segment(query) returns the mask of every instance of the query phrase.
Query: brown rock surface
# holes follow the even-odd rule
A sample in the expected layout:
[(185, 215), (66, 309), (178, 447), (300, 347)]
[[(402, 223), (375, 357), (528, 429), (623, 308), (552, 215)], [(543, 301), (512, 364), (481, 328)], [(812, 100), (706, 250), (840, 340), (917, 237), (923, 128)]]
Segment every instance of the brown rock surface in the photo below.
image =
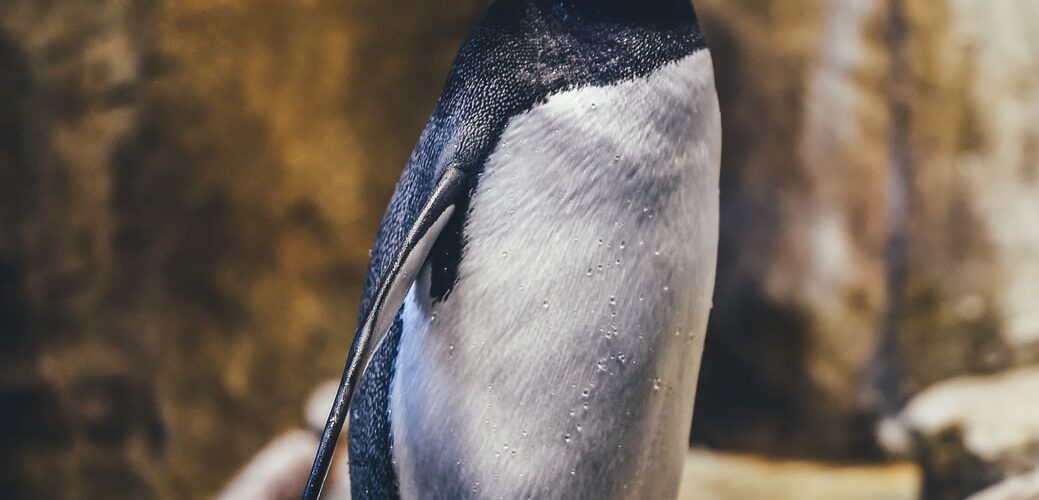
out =
[(804, 3), (716, 2), (698, 2), (717, 65), (725, 134), (722, 197), (722, 235), (718, 282), (694, 427), (694, 436), (711, 445), (777, 453), (851, 457), (874, 453), (871, 425), (879, 412), (890, 412), (933, 383), (964, 373), (989, 373), (1039, 360), (1035, 299), (1039, 256), (1039, 127), (1039, 52), (1035, 27), (1039, 14), (1035, 2), (834, 0)]
[[(313, 1), (296, 4), (257, 1), (165, 2), (157, 19), (163, 64), (152, 90), (153, 107), (144, 140), (157, 139), (158, 143), (141, 147), (147, 171), (138, 177), (142, 183), (169, 182), (172, 188), (142, 185), (137, 193), (144, 208), (166, 219), (149, 252), (162, 272), (159, 298), (168, 356), (161, 377), (170, 437), (166, 489), (178, 497), (211, 492), (275, 432), (298, 420), (298, 408), (316, 382), (340, 371), (356, 316), (356, 301), (367, 264), (367, 252), (394, 184), (434, 102), (458, 41), (471, 21), (475, 5), (461, 2), (448, 7), (411, 2), (408, 16), (398, 15), (398, 7), (372, 2)], [(167, 200), (146, 199), (152, 189), (167, 191)]]
[[(452, 55), (485, 1), (384, 3), (370, 0), (186, 0), (0, 1), (0, 410), (0, 498), (198, 498), (213, 495), (264, 443), (301, 423), (298, 410), (314, 385), (341, 370), (369, 245), (396, 178), (436, 98)], [(700, 442), (738, 450), (859, 459), (877, 456), (872, 429), (877, 414), (950, 377), (1019, 368), (1039, 361), (1039, 288), (1039, 5), (1033, 0), (770, 0), (700, 0), (697, 4), (714, 53), (724, 121), (723, 228), (718, 288), (694, 431)], [(961, 478), (975, 489), (984, 483), (964, 471)], [(923, 455), (931, 478), (942, 468)], [(776, 477), (799, 477), (796, 470), (780, 467)]]
[(351, 332), (368, 248), (393, 185), (435, 99), (457, 45), (479, 9), (478, 1), (443, 5), (412, 2), (406, 17), (399, 6), (372, 2), (309, 1), (289, 4), (256, 0), (161, 2), (139, 1), (47, 2), (15, 0), (0, 4), (0, 132), (0, 221), (0, 319), (4, 330), (0, 387), (3, 444), (0, 498), (197, 498), (211, 494), (273, 435), (299, 421), (298, 408), (316, 382), (339, 370)]
[(910, 119), (907, 129), (909, 251), (905, 257), (906, 282), (896, 329), (901, 362), (900, 393), (910, 399), (902, 417), (913, 420), (917, 457), (925, 468), (927, 498), (961, 498), (999, 479), (1039, 466), (1032, 399), (1039, 374), (1026, 367), (1039, 361), (1039, 284), (1039, 127), (1039, 39), (1035, 27), (1039, 17), (1039, 3), (1020, 0), (993, 3), (979, 0), (933, 2), (906, 0), (906, 72), (902, 90)]
[(1028, 0), (1015, 0), (994, 3), (981, 0), (943, 1), (907, 0), (909, 81), (906, 88), (912, 119), (910, 137), (912, 160), (910, 225), (912, 237), (907, 264), (908, 274), (901, 339), (904, 353), (906, 393), (914, 393), (939, 380), (964, 373), (990, 372), (1039, 360), (1039, 310), (1035, 307), (1039, 291), (1039, 124), (1039, 37), (1035, 28), (1039, 15), (1039, 5)]
[(143, 317), (140, 288), (147, 273), (128, 257), (134, 243), (123, 232), (117, 206), (119, 182), (112, 174), (115, 158), (137, 128), (142, 111), (140, 96), (146, 63), (154, 45), (148, 31), (139, 23), (150, 15), (146, 6), (117, 1), (79, 2), (44, 2), (12, 0), (0, 6), (0, 62), (3, 136), (0, 156), (2, 240), (0, 244), (0, 326), (3, 330), (0, 371), (0, 471), (0, 496), (7, 498), (60, 498), (139, 497), (152, 495), (162, 437), (162, 426), (154, 386), (156, 382), (154, 334)]
[(701, 17), (715, 56), (724, 127), (722, 182), (722, 228), (718, 280), (694, 425), (694, 437), (714, 446), (777, 453), (851, 457), (871, 453), (870, 408), (862, 404), (871, 357), (882, 333), (886, 302), (884, 253), (887, 240), (888, 141), (889, 131), (885, 85), (887, 56), (884, 39), (885, 3), (877, 1), (760, 2), (752, 1), (700, 1)]

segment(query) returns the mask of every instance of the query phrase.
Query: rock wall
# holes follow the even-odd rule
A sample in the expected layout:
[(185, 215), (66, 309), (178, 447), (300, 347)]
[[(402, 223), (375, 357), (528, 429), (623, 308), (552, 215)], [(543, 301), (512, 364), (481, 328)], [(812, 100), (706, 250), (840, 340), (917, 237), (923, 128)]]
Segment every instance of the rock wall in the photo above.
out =
[[(195, 498), (211, 496), (269, 439), (301, 424), (300, 408), (314, 385), (341, 370), (371, 240), (394, 183), (433, 104), (459, 42), (486, 1), (380, 3), (373, 0), (304, 0), (291, 5), (271, 0), (70, 0), (0, 2), (0, 330), (0, 498)], [(912, 408), (944, 408), (927, 395), (968, 375), (998, 384), (1039, 360), (1039, 323), (1034, 306), (1039, 269), (1039, 5), (1032, 0), (771, 0), (699, 0), (697, 5), (714, 54), (725, 129), (719, 278), (694, 426), (694, 442), (720, 448), (785, 456), (857, 460), (881, 458), (887, 450), (916, 457), (924, 467), (929, 497), (959, 497), (1028, 466), (1015, 458), (1011, 471), (1004, 456), (974, 469), (958, 467), (978, 459), (970, 446), (931, 447), (956, 435), (960, 412), (948, 411), (949, 431), (922, 428)], [(901, 439), (877, 440), (875, 424), (884, 417)]]
[(714, 53), (723, 115), (722, 228), (718, 283), (708, 338), (693, 437), (714, 446), (788, 454), (857, 456), (873, 452), (869, 408), (861, 404), (872, 356), (882, 332), (886, 305), (885, 248), (888, 236), (888, 118), (886, 93), (885, 4), (875, 0), (858, 0), (766, 3), (747, 1), (699, 1), (701, 17)]
[(1039, 313), (1035, 306), (1039, 290), (1039, 132), (1039, 38), (1034, 27), (1039, 20), (1039, 6), (1026, 0), (997, 3), (963, 0), (937, 3), (910, 0), (905, 4), (909, 30), (915, 35), (908, 39), (909, 79), (906, 90), (913, 120), (909, 131), (913, 166), (909, 189), (911, 200), (910, 221), (912, 240), (908, 257), (909, 268), (902, 339), (904, 351), (913, 358), (906, 368), (906, 387), (911, 393), (939, 380), (967, 372), (984, 373), (1039, 360)]
[(0, 378), (0, 498), (199, 498), (211, 495), (271, 436), (300, 422), (300, 405), (317, 383), (341, 370), (353, 324), (369, 246), (396, 179), (435, 100), (458, 43), (480, 9), (478, 2), (457, 2), (450, 8), (413, 1), (407, 17), (383, 2), (154, 1), (136, 0), (49, 2), (14, 0), (0, 4), (0, 222), (0, 325), (3, 329)]
[[(475, 9), (463, 1), (451, 9), (413, 2), (409, 16), (396, 15), (396, 8), (377, 2), (312, 1), (299, 4), (259, 1), (163, 2), (156, 20), (162, 61), (149, 101), (153, 103), (138, 146), (144, 167), (136, 171), (136, 197), (154, 238), (149, 254), (155, 263), (167, 357), (160, 374), (169, 438), (164, 489), (179, 498), (213, 491), (269, 437), (299, 419), (298, 409), (315, 384), (341, 371), (353, 327), (370, 245), (395, 182), (435, 100), (448, 65)], [(156, 190), (165, 193), (166, 199), (149, 198)]]
[(2, 337), (0, 384), (1, 497), (10, 498), (94, 498), (109, 495), (132, 497), (151, 496), (162, 443), (162, 425), (155, 390), (157, 353), (150, 348), (153, 333), (142, 316), (142, 295), (138, 293), (147, 271), (126, 258), (134, 252), (118, 216), (118, 180), (111, 173), (119, 152), (136, 128), (141, 116), (140, 85), (154, 43), (140, 22), (150, 16), (149, 6), (116, 1), (66, 2), (5, 1), (0, 19), (0, 60), (3, 109), (0, 167), (2, 171), (0, 266)]
[(907, 24), (905, 97), (910, 118), (907, 136), (911, 167), (908, 182), (910, 240), (899, 336), (904, 394), (911, 397), (898, 422), (914, 436), (910, 451), (925, 469), (925, 492), (928, 498), (961, 498), (995, 481), (1039, 468), (1039, 443), (1032, 417), (1039, 409), (1031, 394), (1039, 383), (1039, 372), (1029, 367), (1039, 361), (1039, 270), (1039, 50), (1039, 4), (1023, 0), (993, 3), (975, 0), (935, 2), (905, 1)]
[[(711, 445), (789, 455), (857, 458), (881, 455), (874, 430), (877, 420), (895, 416), (920, 393), (952, 377), (993, 374), (1036, 363), (1036, 266), (1039, 262), (1039, 195), (1036, 191), (1039, 76), (1035, 28), (1039, 15), (1034, 2), (832, 0), (812, 3), (699, 2), (718, 69), (725, 132), (722, 241), (718, 284), (694, 426), (694, 439)], [(1004, 459), (978, 459), (964, 442), (950, 448), (943, 443), (960, 432), (958, 423), (931, 433), (922, 432), (906, 412), (896, 419), (915, 436), (912, 447), (884, 446), (916, 456), (927, 471), (927, 496), (958, 499), (984, 485), (1028, 466), (1019, 460), (1010, 468)], [(1000, 409), (1014, 403), (994, 396), (986, 403)], [(963, 409), (955, 404), (945, 410), (950, 421)], [(1033, 446), (1025, 429), (1019, 447)]]

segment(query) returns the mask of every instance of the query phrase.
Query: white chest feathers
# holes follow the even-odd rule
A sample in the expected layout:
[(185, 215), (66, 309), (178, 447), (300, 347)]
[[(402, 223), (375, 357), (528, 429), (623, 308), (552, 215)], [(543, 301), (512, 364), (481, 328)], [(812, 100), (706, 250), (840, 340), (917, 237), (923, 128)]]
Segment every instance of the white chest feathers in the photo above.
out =
[(697, 374), (714, 279), (718, 225), (718, 171), (720, 159), (720, 119), (709, 52), (704, 50), (660, 69), (647, 77), (602, 88), (584, 88), (560, 93), (510, 122), (474, 193), (457, 283), (444, 303), (430, 304), (426, 271), (405, 302), (404, 329), (391, 394), (391, 424), (401, 492), (404, 498), (673, 498), (676, 493), (689, 433)]

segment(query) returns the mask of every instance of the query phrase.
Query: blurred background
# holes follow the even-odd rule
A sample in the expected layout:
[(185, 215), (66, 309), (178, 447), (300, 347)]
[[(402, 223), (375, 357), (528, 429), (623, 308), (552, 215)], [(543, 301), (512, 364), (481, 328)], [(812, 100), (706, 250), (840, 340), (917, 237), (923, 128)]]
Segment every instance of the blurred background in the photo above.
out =
[[(397, 178), (437, 98), (454, 53), (487, 1), (349, 0), (0, 0), (0, 499), (207, 498), (218, 494), (272, 439), (300, 434), (309, 455), (305, 404), (316, 386), (340, 373), (354, 324), (369, 248)], [(699, 0), (696, 4), (714, 56), (724, 124), (721, 251), (717, 290), (699, 391), (685, 498), (963, 498), (989, 487), (983, 498), (1039, 498), (1039, 205), (1039, 2), (1028, 0)]]

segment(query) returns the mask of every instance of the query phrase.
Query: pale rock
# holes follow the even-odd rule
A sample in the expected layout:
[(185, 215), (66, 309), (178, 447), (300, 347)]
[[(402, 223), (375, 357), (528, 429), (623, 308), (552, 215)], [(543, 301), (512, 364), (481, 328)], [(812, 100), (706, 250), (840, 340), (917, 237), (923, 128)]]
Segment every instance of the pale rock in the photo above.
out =
[(911, 452), (920, 461), (926, 475), (929, 498), (961, 497), (1001, 479), (1039, 467), (1039, 397), (1039, 368), (1027, 368), (989, 376), (961, 377), (942, 382), (927, 389), (913, 398), (896, 421), (911, 443)]
[(1039, 468), (1034, 472), (1008, 479), (986, 489), (968, 498), (968, 500), (1034, 500), (1039, 499)]

